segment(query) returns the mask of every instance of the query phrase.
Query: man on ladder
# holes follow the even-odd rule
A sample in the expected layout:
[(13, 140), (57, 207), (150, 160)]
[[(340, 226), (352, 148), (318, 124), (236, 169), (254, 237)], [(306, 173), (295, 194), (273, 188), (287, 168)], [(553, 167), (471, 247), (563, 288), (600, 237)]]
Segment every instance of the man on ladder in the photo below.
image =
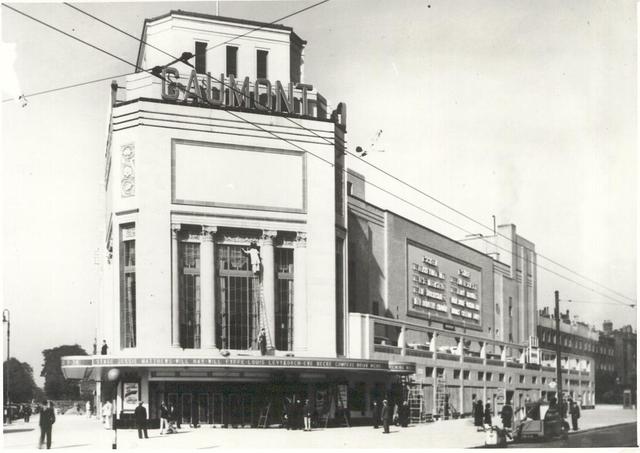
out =
[[(261, 286), (259, 296), (259, 309), (262, 314), (260, 318), (261, 327), (256, 342), (262, 356), (266, 355), (270, 345), (270, 335), (268, 336), (266, 328), (267, 324), (263, 295)], [(242, 249), (242, 252), (249, 256), (250, 265), (253, 273), (259, 275), (261, 268), (261, 258), (258, 246), (256, 242), (251, 242), (249, 249)]]

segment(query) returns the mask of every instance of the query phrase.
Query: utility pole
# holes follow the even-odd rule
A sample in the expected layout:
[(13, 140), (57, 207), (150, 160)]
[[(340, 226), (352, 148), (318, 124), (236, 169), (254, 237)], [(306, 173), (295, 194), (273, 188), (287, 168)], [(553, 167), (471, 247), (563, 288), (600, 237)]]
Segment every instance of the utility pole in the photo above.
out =
[(11, 364), (10, 359), (11, 358), (10, 351), (10, 311), (7, 309), (3, 309), (3, 323), (7, 323), (7, 350), (6, 383), (6, 387), (7, 393), (6, 402), (8, 406), (7, 410), (8, 420), (8, 424), (11, 424), (12, 422), (10, 391), (10, 368)]
[(559, 291), (554, 291), (555, 297), (555, 313), (556, 335), (556, 371), (557, 393), (557, 400), (559, 407), (561, 415), (564, 413), (563, 408), (563, 398), (562, 379), (561, 356), (560, 326), (560, 319), (559, 296)]

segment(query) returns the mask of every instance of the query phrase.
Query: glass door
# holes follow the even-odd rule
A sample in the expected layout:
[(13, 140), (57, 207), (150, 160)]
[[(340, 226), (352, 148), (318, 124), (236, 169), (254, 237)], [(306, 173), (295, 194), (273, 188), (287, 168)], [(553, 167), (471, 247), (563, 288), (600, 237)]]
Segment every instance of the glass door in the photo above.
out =
[(182, 423), (190, 424), (192, 420), (192, 394), (182, 394), (181, 403), (182, 401), (181, 410)]

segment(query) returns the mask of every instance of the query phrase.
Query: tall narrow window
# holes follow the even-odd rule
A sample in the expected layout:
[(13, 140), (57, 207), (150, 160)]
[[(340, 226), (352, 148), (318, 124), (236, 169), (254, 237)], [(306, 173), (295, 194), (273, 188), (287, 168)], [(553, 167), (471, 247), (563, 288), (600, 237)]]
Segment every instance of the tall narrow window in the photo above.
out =
[(264, 50), (257, 50), (257, 78), (261, 78), (268, 79), (268, 51)]
[(343, 274), (344, 270), (344, 239), (337, 237), (335, 245), (336, 255), (335, 267), (336, 271), (335, 289), (336, 293), (336, 352), (338, 356), (344, 355), (344, 324), (345, 320), (344, 311), (344, 293), (343, 288), (344, 282), (344, 278)]
[(181, 242), (179, 247), (180, 299), (180, 342), (182, 348), (200, 348), (200, 243)]
[[(242, 252), (244, 246), (226, 245), (220, 245), (216, 247), (217, 253), (217, 266), (216, 271), (218, 278), (218, 299), (216, 319), (221, 323), (216, 326), (218, 348), (246, 350), (257, 346), (256, 341), (259, 331), (260, 312), (259, 299), (260, 283), (257, 276), (252, 272), (248, 255)], [(273, 332), (267, 332), (273, 342)]]
[(206, 62), (207, 42), (195, 42), (195, 69), (198, 74), (206, 74)]
[(293, 290), (293, 268), (294, 264), (293, 259), (293, 249), (280, 248), (276, 248), (276, 268), (277, 272), (276, 287), (275, 322), (275, 346), (277, 350), (288, 351), (292, 349), (293, 343), (293, 303), (294, 299)]
[(132, 348), (136, 346), (136, 285), (135, 262), (135, 225), (127, 225), (121, 227), (120, 234), (121, 241), (120, 252), (120, 277), (121, 285), (120, 308), (120, 330), (121, 344), (122, 348)]
[(230, 46), (226, 46), (226, 76), (232, 75), (237, 78), (237, 61), (238, 47)]

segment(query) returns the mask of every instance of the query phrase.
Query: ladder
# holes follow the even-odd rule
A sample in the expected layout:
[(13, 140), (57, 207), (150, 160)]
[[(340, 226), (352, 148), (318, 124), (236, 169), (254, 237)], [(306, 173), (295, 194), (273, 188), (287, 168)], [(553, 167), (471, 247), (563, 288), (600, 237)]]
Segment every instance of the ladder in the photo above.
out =
[(268, 417), (270, 409), (271, 402), (269, 402), (266, 407), (264, 407), (258, 421), (258, 428), (266, 428), (267, 426)]
[(447, 391), (446, 380), (444, 376), (436, 376), (436, 388), (435, 409), (435, 413), (440, 416), (444, 417), (444, 410), (445, 402), (448, 396)]
[(415, 385), (408, 388), (408, 393), (409, 415), (410, 423), (419, 423), (422, 421), (423, 403), (422, 389)]
[(269, 324), (267, 317), (267, 312), (264, 300), (264, 289), (263, 285), (262, 278), (258, 278), (258, 283), (259, 288), (258, 295), (258, 304), (259, 308), (258, 313), (259, 330), (264, 329), (266, 333), (266, 346), (267, 352), (275, 350), (275, 347), (272, 340), (270, 331)]

